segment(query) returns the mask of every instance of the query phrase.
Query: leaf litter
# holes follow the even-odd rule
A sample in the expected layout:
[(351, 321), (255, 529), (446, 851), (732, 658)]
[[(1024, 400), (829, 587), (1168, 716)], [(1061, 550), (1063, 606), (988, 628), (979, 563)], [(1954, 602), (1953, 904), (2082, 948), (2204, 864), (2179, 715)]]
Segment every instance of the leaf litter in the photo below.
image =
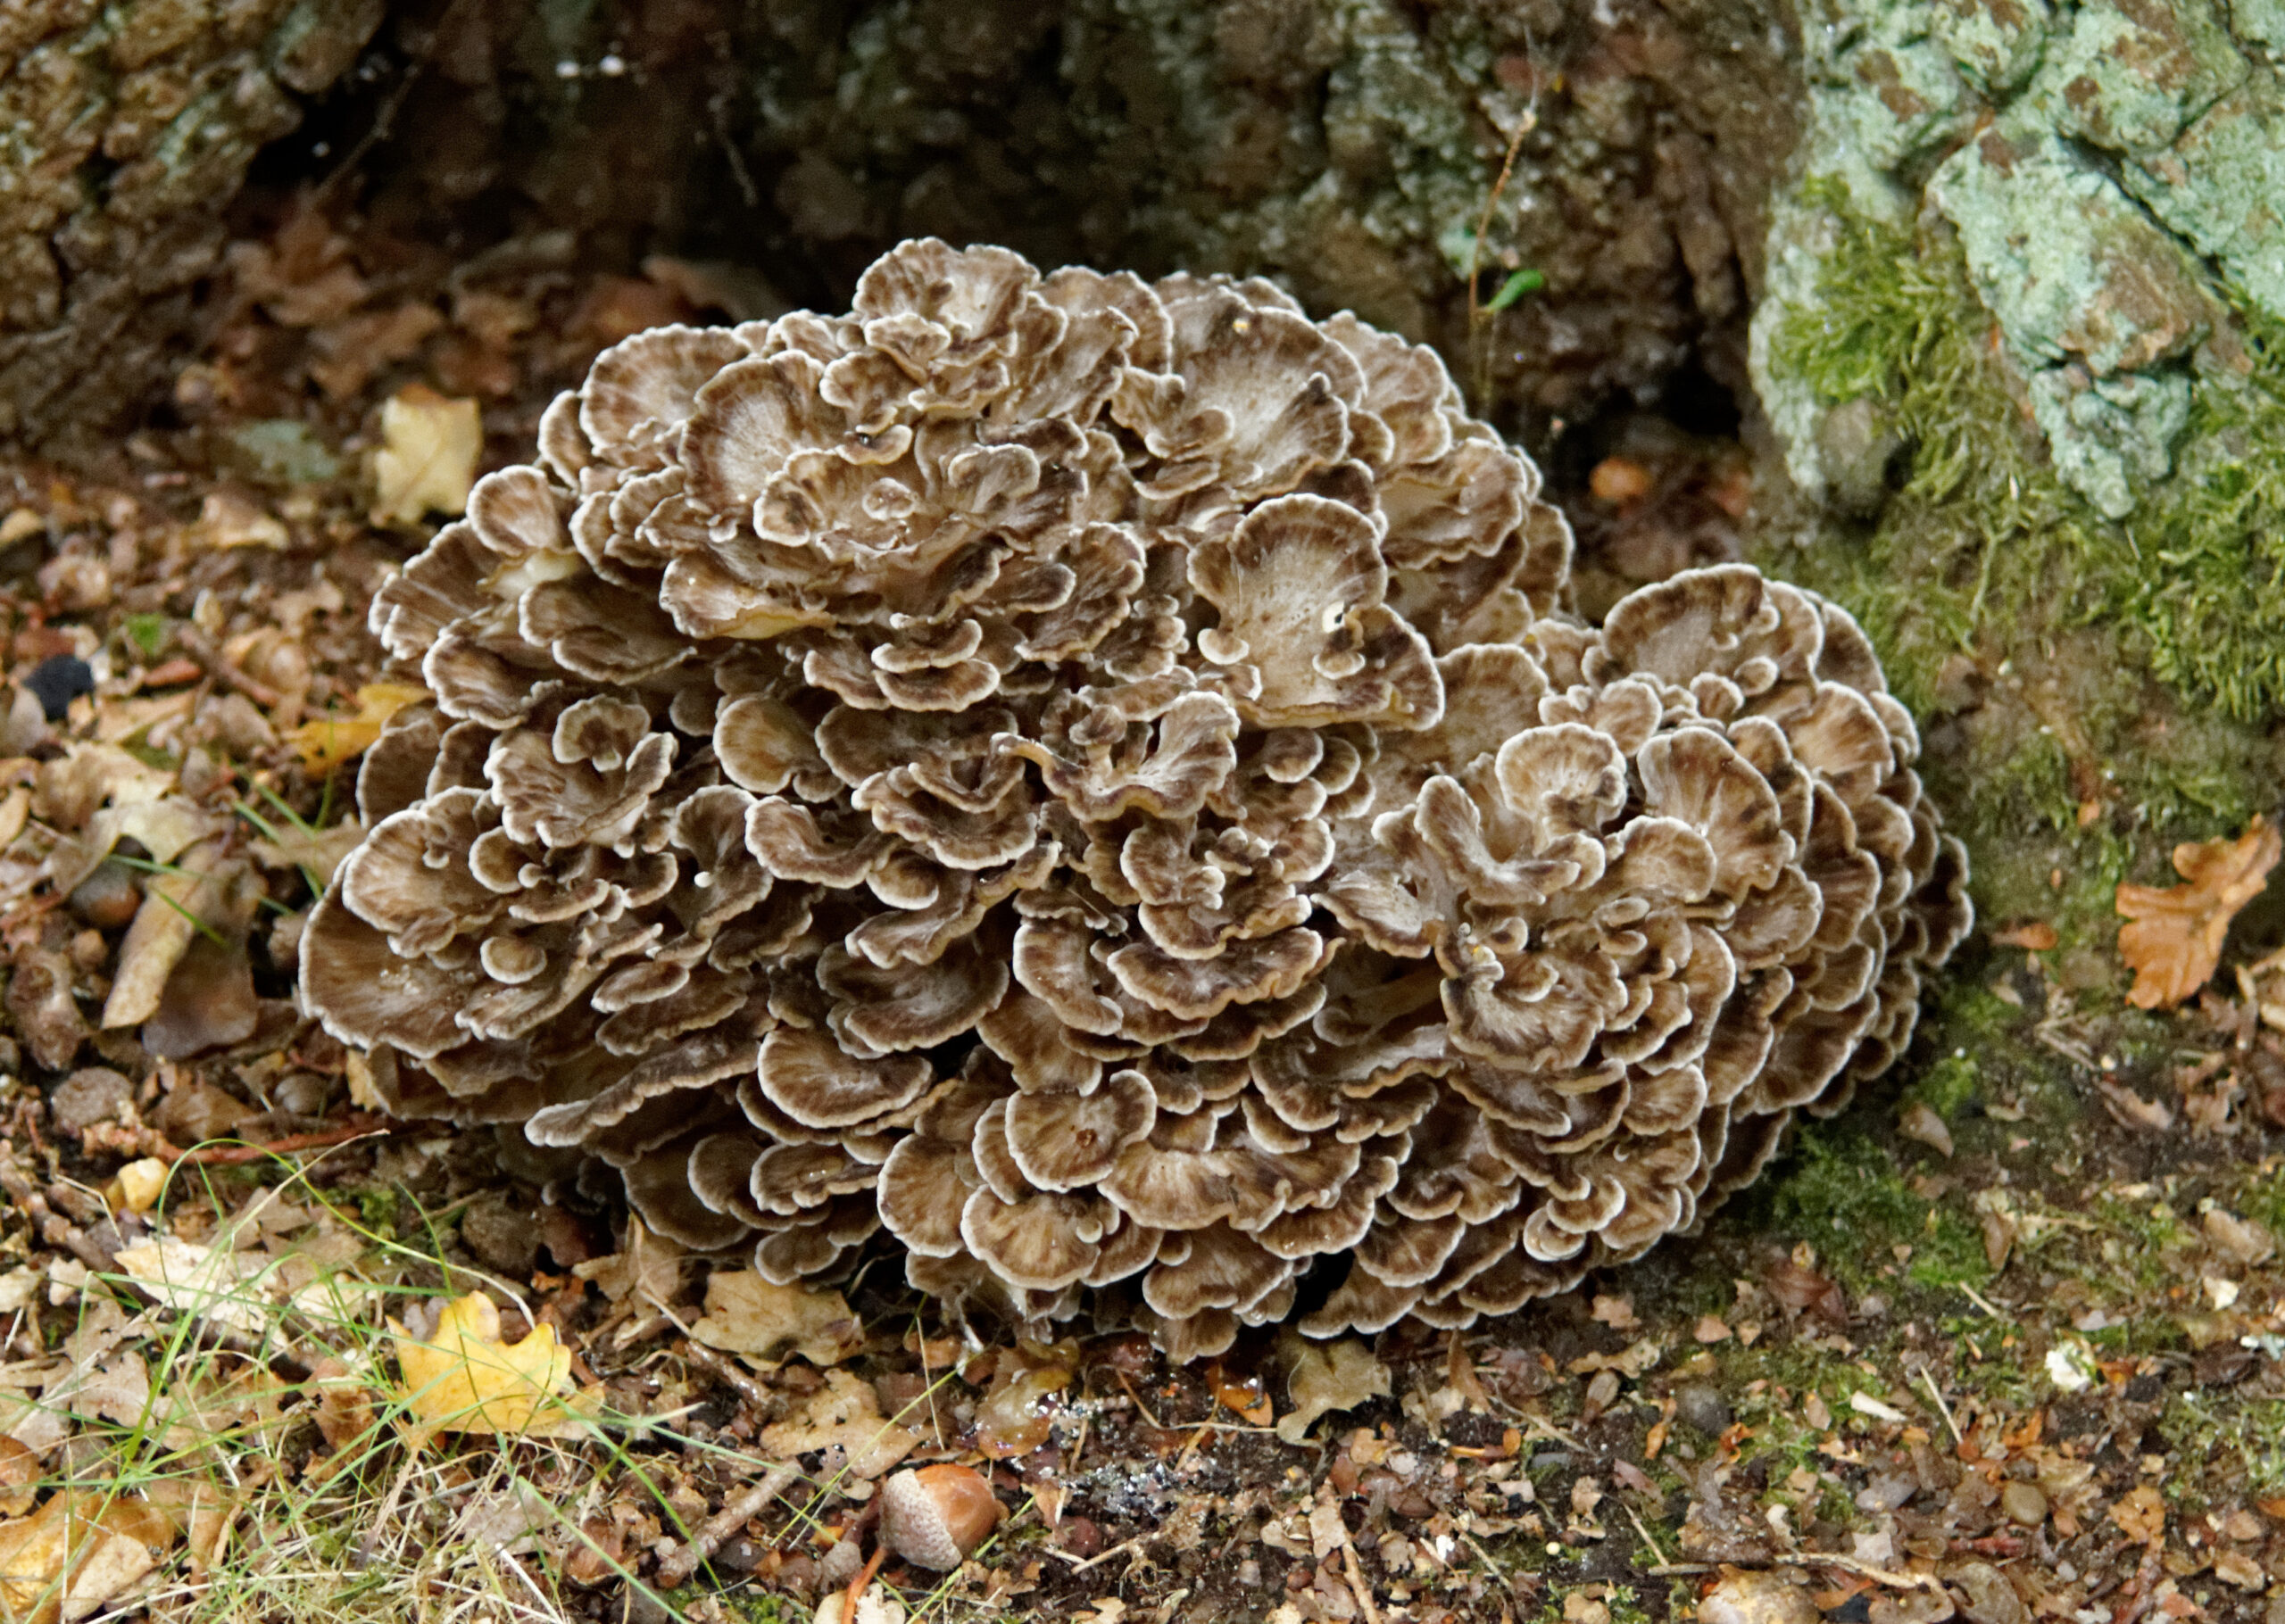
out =
[[(1719, 1218), (1687, 1261), (1653, 1262), (1463, 1338), (1414, 1329), (1330, 1345), (1251, 1338), (1209, 1371), (1169, 1371), (1126, 1332), (1026, 1344), (984, 1314), (948, 1321), (872, 1269), (836, 1293), (777, 1286), (645, 1233), (525, 1150), (373, 1118), (370, 1074), (292, 1008), (298, 923), (349, 842), (350, 775), (405, 692), (377, 686), (361, 606), (495, 448), (519, 451), (551, 392), (626, 325), (701, 316), (694, 278), (420, 280), (323, 209), (300, 204), (232, 253), (235, 339), (184, 371), (177, 435), (149, 435), (103, 480), (11, 464), (0, 545), (35, 542), (38, 564), (0, 591), (9, 699), (0, 774), (0, 912), (14, 1053), (0, 1050), (0, 1524), (60, 1614), (317, 1619), (349, 1592), (361, 1617), (730, 1620), (831, 1615), (859, 1580), (858, 1616), (1547, 1624), (1711, 1616), (1747, 1588), (1840, 1623), (2276, 1621), (2265, 1587), (2285, 1569), (2284, 958), (2227, 964), (2228, 935), (2277, 858), (2268, 827), (2176, 852), (2183, 885), (2120, 891), (2131, 1004), (2064, 982), (2052, 927), (2016, 929), (2009, 1050), (2052, 1059), (1859, 1112), (1882, 1160), (1858, 1167), (1914, 1223), (1874, 1233), (1844, 1208)], [(990, 1543), (950, 1576), (879, 1565), (878, 1487), (893, 1466), (973, 1466), (1010, 1514)], [(57, 659), (83, 665), (88, 683), (50, 718), (30, 674)], [(487, 1230), (478, 1206), (505, 1189), (522, 1219)]]

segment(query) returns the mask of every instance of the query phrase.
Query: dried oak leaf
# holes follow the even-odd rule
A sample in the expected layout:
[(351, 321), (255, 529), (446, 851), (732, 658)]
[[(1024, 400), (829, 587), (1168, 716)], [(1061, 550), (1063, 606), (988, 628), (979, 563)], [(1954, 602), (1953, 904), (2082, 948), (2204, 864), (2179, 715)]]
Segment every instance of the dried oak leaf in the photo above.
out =
[(49, 1624), (60, 1616), (87, 1618), (152, 1571), (179, 1534), (174, 1520), (148, 1501), (131, 1496), (71, 1490), (57, 1493), (29, 1516), (0, 1524), (0, 1613), (14, 1624)]
[(376, 496), (371, 516), (376, 524), (414, 524), (431, 510), (453, 516), (464, 514), (482, 448), (480, 410), (475, 400), (449, 398), (418, 384), (406, 385), (383, 405), (381, 418), (382, 443), (373, 455), (371, 469)]
[(826, 1371), (825, 1385), (810, 1395), (799, 1411), (764, 1429), (760, 1440), (771, 1457), (781, 1459), (838, 1446), (846, 1453), (851, 1475), (869, 1479), (879, 1478), (918, 1446), (919, 1438), (882, 1416), (872, 1384), (849, 1371), (837, 1369)]
[(2165, 889), (2122, 884), (2116, 890), (2115, 910), (2130, 923), (2120, 929), (2120, 958), (2137, 974), (2128, 1001), (2143, 1009), (2175, 1006), (2204, 986), (2214, 974), (2231, 922), (2240, 909), (2260, 894), (2281, 854), (2280, 832), (2256, 815), (2243, 836), (2177, 845), (2172, 861), (2187, 883)]
[(840, 1293), (776, 1284), (752, 1272), (717, 1271), (708, 1279), (704, 1314), (691, 1327), (694, 1338), (703, 1345), (727, 1352), (764, 1355), (783, 1347), (820, 1367), (836, 1364), (861, 1342), (861, 1330)]
[(420, 1442), (438, 1431), (545, 1438), (577, 1435), (585, 1429), (584, 1413), (594, 1404), (588, 1392), (574, 1393), (569, 1371), (570, 1351), (559, 1343), (553, 1325), (540, 1324), (517, 1344), (503, 1343), (498, 1308), (478, 1292), (445, 1305), (433, 1336), (422, 1340), (392, 1319), (410, 1430)]
[(1304, 1441), (1309, 1429), (1319, 1416), (1333, 1411), (1351, 1409), (1375, 1396), (1388, 1397), (1392, 1391), (1390, 1368), (1375, 1356), (1367, 1344), (1351, 1338), (1326, 1344), (1302, 1343), (1290, 1336), (1289, 1395), (1296, 1407), (1276, 1421), (1275, 1430), (1283, 1442), (1298, 1446)]

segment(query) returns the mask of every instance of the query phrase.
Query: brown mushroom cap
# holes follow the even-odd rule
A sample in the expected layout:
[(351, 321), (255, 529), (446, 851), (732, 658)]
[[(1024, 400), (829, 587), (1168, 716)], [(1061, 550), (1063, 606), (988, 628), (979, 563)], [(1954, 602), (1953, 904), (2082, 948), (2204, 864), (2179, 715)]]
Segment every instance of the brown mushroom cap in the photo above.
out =
[(542, 418), (536, 460), (494, 474), (371, 606), (391, 674), (433, 694), (390, 720), (360, 772), (368, 834), (312, 914), (301, 952), (302, 996), (337, 1037), (374, 1051), (376, 1089), (402, 1111), (511, 1125), (691, 1247), (744, 1250), (775, 1281), (835, 1275), (885, 1226), (921, 1288), (981, 1296), (1030, 1321), (1069, 1316), (1090, 1289), (1185, 1357), (1291, 1311), (1304, 1275), (1333, 1287), (1304, 1330), (1467, 1325), (1686, 1230), (1769, 1159), (1796, 1111), (1833, 1111), (1908, 1040), (1921, 980), (1965, 932), (1965, 856), (1920, 793), (1917, 733), (1847, 614), (1740, 565), (1689, 572), (1623, 600), (1597, 628), (1565, 613), (1570, 536), (1528, 461), (1472, 418), (1437, 357), (1342, 314), (1319, 324), (1267, 282), (1037, 272), (1014, 253), (905, 243), (866, 271), (850, 315), (642, 333), (612, 348)]

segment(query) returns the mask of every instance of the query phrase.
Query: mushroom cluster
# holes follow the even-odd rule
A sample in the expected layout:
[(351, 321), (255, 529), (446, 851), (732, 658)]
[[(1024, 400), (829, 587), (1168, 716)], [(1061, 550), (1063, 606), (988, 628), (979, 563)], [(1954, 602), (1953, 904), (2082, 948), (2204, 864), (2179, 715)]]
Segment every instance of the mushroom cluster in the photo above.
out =
[(1472, 1322), (1636, 1255), (1755, 1176), (1796, 1111), (1831, 1112), (1907, 1041), (1920, 982), (1967, 928), (1964, 856), (1920, 792), (1915, 727), (1845, 612), (1741, 566), (1694, 571), (1626, 598), (1597, 629), (1564, 612), (1570, 538), (1527, 461), (1470, 417), (1436, 355), (1343, 315), (1316, 323), (1267, 282), (1036, 270), (1013, 253), (903, 244), (862, 277), (851, 315), (637, 334), (545, 413), (536, 463), (496, 473), (372, 606), (387, 655), (434, 696), (395, 716), (360, 773), (369, 834), (312, 916), (302, 953), (303, 996), (402, 1114), (496, 1125), (616, 1175), (648, 1224), (694, 1249), (745, 1247), (772, 1280), (830, 1276), (885, 1227), (924, 1291), (992, 1296), (1028, 1321), (1069, 1317), (1088, 1288), (1184, 1358), (1301, 1308), (1310, 1333)]

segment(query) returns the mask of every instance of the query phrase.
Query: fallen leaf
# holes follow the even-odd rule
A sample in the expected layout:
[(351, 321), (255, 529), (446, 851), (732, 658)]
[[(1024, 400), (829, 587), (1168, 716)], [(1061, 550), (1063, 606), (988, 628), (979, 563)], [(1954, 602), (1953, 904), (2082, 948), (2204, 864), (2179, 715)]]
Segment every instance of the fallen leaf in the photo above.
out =
[(395, 1342), (411, 1431), (419, 1442), (438, 1431), (545, 1438), (573, 1436), (585, 1431), (585, 1411), (593, 1407), (588, 1393), (574, 1394), (569, 1371), (570, 1351), (558, 1342), (553, 1326), (543, 1323), (512, 1346), (502, 1342), (499, 1310), (483, 1293), (472, 1293), (446, 1305), (433, 1335), (423, 1341), (394, 1320), (388, 1322)]
[(2164, 1537), (2165, 1520), (2165, 1503), (2157, 1488), (2145, 1483), (2131, 1490), (2110, 1508), (2109, 1517), (2130, 1538), (2144, 1545), (2155, 1545)]
[(327, 716), (312, 719), (287, 731), (285, 736), (310, 772), (320, 774), (357, 757), (375, 742), (386, 722), (403, 707), (429, 697), (426, 689), (408, 684), (385, 682), (366, 684), (357, 691), (358, 712), (353, 717)]
[(336, 1357), (324, 1357), (312, 1363), (311, 1381), (318, 1395), (315, 1420), (327, 1446), (337, 1453), (370, 1435), (376, 1424), (370, 1392), (347, 1364)]
[(117, 1253), (118, 1268), (169, 1308), (179, 1313), (199, 1316), (230, 1330), (250, 1336), (260, 1336), (270, 1319), (250, 1282), (267, 1264), (261, 1257), (187, 1242), (170, 1235), (161, 1235), (122, 1248)]
[(837, 1363), (862, 1342), (861, 1330), (843, 1298), (837, 1293), (774, 1284), (753, 1272), (717, 1271), (707, 1280), (704, 1315), (692, 1326), (693, 1338), (721, 1351), (764, 1355), (783, 1348), (822, 1368)]
[(44, 1475), (38, 1456), (24, 1444), (11, 1437), (0, 1436), (0, 1514), (16, 1518), (31, 1510), (37, 1497), (36, 1489)]
[(760, 1441), (771, 1457), (780, 1459), (838, 1446), (846, 1453), (850, 1474), (874, 1479), (888, 1471), (919, 1444), (918, 1436), (882, 1417), (872, 1385), (849, 1371), (835, 1369), (825, 1371), (825, 1384), (807, 1397), (798, 1411), (762, 1429)]
[(2162, 1100), (2145, 1100), (2131, 1090), (2106, 1077), (2098, 1077), (2097, 1083), (2106, 1110), (2122, 1125), (2139, 1131), (2163, 1132), (2172, 1126), (2173, 1120), (2173, 1109)]
[(361, 819), (353, 817), (341, 820), (322, 830), (307, 830), (287, 823), (278, 827), (278, 840), (261, 839), (250, 842), (250, 849), (262, 866), (277, 870), (296, 870), (305, 873), (313, 882), (312, 890), (321, 892), (345, 858), (362, 841), (367, 833)]
[(374, 454), (371, 471), (377, 497), (370, 515), (375, 524), (413, 524), (431, 510), (453, 516), (464, 513), (483, 444), (479, 405), (473, 399), (451, 399), (417, 383), (401, 389), (382, 406), (380, 446)]
[(245, 869), (243, 860), (223, 857), (219, 842), (202, 842), (182, 854), (171, 872), (152, 875), (120, 949), (115, 977), (103, 1010), (102, 1023), (105, 1030), (147, 1022), (158, 1009), (168, 980), (202, 925), (220, 914), (229, 883)]
[(2275, 1239), (2262, 1224), (2242, 1219), (2219, 1206), (2207, 1209), (2202, 1216), (2202, 1226), (2206, 1240), (2215, 1252), (2232, 1264), (2251, 1266), (2265, 1261), (2275, 1252)]
[(2261, 1590), (2268, 1581), (2266, 1572), (2260, 1564), (2242, 1553), (2225, 1550), (2216, 1554), (2214, 1560), (2214, 1570), (2216, 1576), (2235, 1587), (2248, 1591)]
[(46, 1624), (61, 1616), (78, 1619), (90, 1615), (152, 1571), (179, 1535), (173, 1520), (139, 1496), (69, 1489), (56, 1494), (29, 1516), (0, 1524), (0, 1614), (14, 1624)]
[(2282, 850), (2279, 831), (2256, 815), (2242, 837), (2179, 844), (2173, 853), (2173, 864), (2187, 883), (2166, 889), (2121, 884), (2115, 892), (2115, 911), (2129, 921), (2119, 934), (2120, 958), (2137, 974), (2128, 1001), (2143, 1009), (2174, 1006), (2205, 985), (2214, 973), (2231, 918), (2262, 891)]
[(213, 491), (205, 494), (196, 528), (209, 545), (221, 549), (253, 546), (283, 550), (292, 538), (283, 522), (246, 496), (226, 491)]
[(1640, 1325), (1630, 1297), (1598, 1295), (1592, 1300), (1590, 1312), (1593, 1319), (1623, 1334), (1629, 1333), (1638, 1329)]
[(1991, 939), (1995, 945), (2019, 948), (2032, 951), (2049, 951), (2058, 945), (2059, 938), (2055, 927), (2048, 922), (2036, 921), (1993, 931)]
[(1288, 1388), (1294, 1408), (1276, 1421), (1277, 1436), (1289, 1445), (1300, 1446), (1315, 1420), (1329, 1412), (1349, 1410), (1375, 1396), (1389, 1396), (1392, 1391), (1390, 1368), (1375, 1356), (1367, 1344), (1354, 1338), (1323, 1345), (1305, 1342), (1289, 1333), (1284, 1343), (1289, 1361)]
[(1237, 1376), (1225, 1370), (1218, 1359), (1208, 1367), (1207, 1379), (1219, 1403), (1254, 1426), (1267, 1426), (1274, 1417), (1274, 1404), (1259, 1375)]
[(1898, 1131), (1904, 1137), (1924, 1144), (1948, 1159), (1954, 1154), (1954, 1143), (1948, 1126), (1940, 1115), (1924, 1102), (1913, 1102), (1900, 1112), (1898, 1122)]

